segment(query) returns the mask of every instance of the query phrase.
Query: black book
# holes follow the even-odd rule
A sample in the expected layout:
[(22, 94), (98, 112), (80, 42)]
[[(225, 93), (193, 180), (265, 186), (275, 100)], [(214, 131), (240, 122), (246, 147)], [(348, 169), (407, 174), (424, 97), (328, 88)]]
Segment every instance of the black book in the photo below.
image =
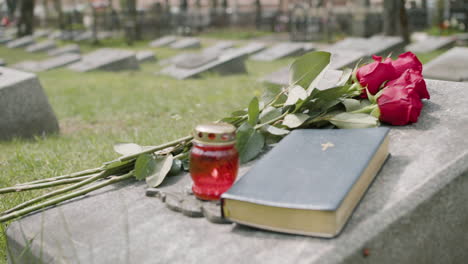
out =
[(221, 197), (222, 201), (222, 210), (224, 217), (238, 223), (265, 229), (282, 232), (325, 237), (333, 237), (339, 234), (387, 158), (389, 145), (388, 128), (369, 128), (367, 129), (306, 129), (293, 131), (259, 161)]

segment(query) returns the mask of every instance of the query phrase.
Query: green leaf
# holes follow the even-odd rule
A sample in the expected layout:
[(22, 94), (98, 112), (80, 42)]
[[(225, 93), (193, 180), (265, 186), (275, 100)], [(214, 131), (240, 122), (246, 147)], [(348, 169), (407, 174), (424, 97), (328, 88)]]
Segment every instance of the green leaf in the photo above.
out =
[(381, 112), (380, 111), (379, 107), (375, 107), (377, 108), (374, 108), (370, 114), (372, 116), (378, 119), (380, 119)]
[(226, 117), (222, 119), (221, 118), (221, 122), (224, 122), (232, 124), (237, 122), (243, 118), (241, 117)]
[(308, 118), (309, 120), (309, 115), (301, 113), (296, 113), (294, 114), (290, 114), (286, 115), (283, 121), (283, 125), (284, 125), (290, 128), (296, 128), (300, 126), (307, 121)]
[(259, 115), (259, 102), (256, 96), (251, 101), (248, 108), (248, 121), (251, 126), (255, 126), (257, 124)]
[(181, 160), (176, 159), (174, 159), (172, 165), (168, 174), (174, 176), (174, 175), (178, 175), (182, 170), (183, 165)]
[(344, 99), (341, 101), (344, 106), (345, 106), (347, 112), (349, 112), (357, 110), (361, 108), (361, 104), (359, 100), (355, 99)]
[(161, 156), (155, 158), (155, 165), (153, 170), (150, 175), (149, 174), (146, 178), (146, 182), (148, 186), (154, 188), (160, 185), (168, 174), (171, 169), (173, 162), (173, 158), (172, 154), (167, 154), (169, 155)]
[(232, 117), (241, 117), (246, 115), (247, 113), (247, 111), (243, 110), (240, 110), (236, 111), (232, 113), (231, 114)]
[(378, 119), (370, 115), (361, 113), (341, 113), (329, 119), (330, 122), (339, 128), (343, 128), (347, 129), (352, 128), (364, 128), (375, 127), (379, 126), (379, 122)]
[(281, 109), (270, 106), (269, 106), (262, 111), (259, 117), (260, 122), (262, 123), (266, 123), (280, 116), (281, 116), (282, 112)]
[(266, 105), (272, 102), (278, 95), (278, 94), (282, 92), (282, 87), (278, 85), (266, 85), (265, 89), (261, 97), (261, 101)]
[(330, 62), (330, 58), (331, 54), (328, 52), (324, 52), (320, 51), (318, 52), (311, 52), (304, 55), (295, 60), (290, 67), (290, 75), (289, 82), (290, 86), (297, 85), (308, 88), (312, 82), (323, 70)]
[(347, 84), (352, 79), (353, 75), (353, 70), (349, 68), (345, 68), (347, 69), (344, 69), (342, 75), (339, 80), (336, 86), (343, 86)]
[(156, 166), (156, 162), (153, 155), (149, 154), (142, 154), (141, 156), (140, 154), (136, 160), (135, 167), (135, 178), (138, 180), (142, 180), (144, 179), (153, 173)]
[(115, 160), (107, 162), (104, 163), (103, 166), (104, 169), (107, 170), (122, 166), (131, 162), (132, 161), (122, 161), (118, 159), (116, 160)]
[(268, 125), (266, 125), (262, 127), (263, 131), (264, 131), (270, 134), (277, 136), (283, 136), (289, 134), (290, 132), (289, 130), (280, 128), (274, 126)]
[(307, 97), (308, 96), (306, 90), (302, 87), (297, 85), (293, 87), (289, 90), (288, 97), (285, 103), (284, 104), (285, 106), (294, 105), (300, 100), (304, 101)]
[(257, 131), (248, 123), (244, 123), (238, 128), (237, 133), (237, 140), (236, 147), (239, 153), (241, 163), (245, 163), (257, 157), (262, 151), (265, 144), (265, 139), (263, 135)]
[(141, 146), (133, 143), (118, 143), (120, 144), (115, 144), (113, 148), (114, 148), (114, 151), (122, 155), (130, 155), (141, 152), (143, 150)]

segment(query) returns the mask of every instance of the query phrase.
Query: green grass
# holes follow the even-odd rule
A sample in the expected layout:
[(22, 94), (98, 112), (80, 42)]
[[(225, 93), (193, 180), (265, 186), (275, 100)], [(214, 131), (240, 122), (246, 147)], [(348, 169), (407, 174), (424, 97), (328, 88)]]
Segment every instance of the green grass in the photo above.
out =
[[(63, 69), (40, 73), (39, 78), (59, 119), (61, 130), (61, 134), (32, 140), (17, 139), (9, 142), (0, 142), (0, 188), (18, 183), (68, 173), (98, 166), (103, 162), (118, 157), (111, 147), (117, 142), (133, 142), (143, 145), (155, 145), (187, 135), (195, 125), (201, 122), (217, 120), (235, 110), (245, 108), (252, 96), (259, 96), (263, 90), (262, 84), (258, 82), (259, 78), (289, 63), (291, 58), (270, 63), (247, 61), (248, 74), (221, 76), (210, 74), (202, 78), (181, 81), (153, 74), (161, 68), (155, 63), (143, 64), (139, 71), (128, 71), (116, 73), (104, 72), (78, 73)], [(33, 191), (3, 195), (0, 200), (0, 212), (5, 210), (46, 191)], [(46, 56), (27, 53), (21, 50), (11, 50), (0, 46), (0, 57), (10, 64), (29, 59), (40, 59)], [(100, 47), (117, 47), (137, 50), (148, 49), (145, 42), (138, 42), (130, 48), (118, 40), (105, 40), (100, 45), (82, 44), (81, 49), (87, 52)], [(6, 260), (5, 236), (0, 227), (0, 264)], [(178, 53), (167, 49), (153, 49), (161, 60)], [(426, 62), (442, 52), (435, 52), (428, 54), (419, 54), (421, 61)], [(203, 46), (209, 46), (214, 40), (204, 40)]]
[[(181, 81), (153, 74), (160, 68), (154, 63), (144, 64), (140, 71), (112, 73), (103, 72), (77, 73), (65, 69), (53, 70), (38, 75), (59, 120), (61, 129), (60, 135), (45, 137), (39, 137), (34, 140), (15, 140), (8, 142), (0, 142), (0, 188), (18, 183), (68, 173), (98, 166), (103, 162), (118, 157), (111, 147), (117, 142), (133, 142), (144, 145), (155, 145), (187, 135), (195, 125), (201, 122), (217, 120), (235, 110), (245, 108), (252, 97), (262, 93), (264, 87), (257, 80), (264, 75), (288, 64), (289, 60), (282, 60), (275, 63), (247, 62), (248, 74), (243, 74), (228, 76), (207, 75), (202, 78)], [(21, 193), (2, 195), (0, 202), (0, 212), (31, 198), (44, 191), (32, 191)], [(30, 58), (39, 59), (45, 55), (32, 55), (21, 50), (11, 50), (0, 46), (0, 56), (10, 64)], [(6, 257), (6, 247), (4, 234), (0, 231), (0, 263), (4, 262)], [(167, 49), (154, 49), (159, 58), (167, 58), (177, 52)], [(116, 47), (128, 47), (116, 41), (105, 41), (101, 45)], [(146, 49), (144, 42), (135, 44), (131, 49)], [(82, 50), (89, 51), (97, 47), (85, 43)]]

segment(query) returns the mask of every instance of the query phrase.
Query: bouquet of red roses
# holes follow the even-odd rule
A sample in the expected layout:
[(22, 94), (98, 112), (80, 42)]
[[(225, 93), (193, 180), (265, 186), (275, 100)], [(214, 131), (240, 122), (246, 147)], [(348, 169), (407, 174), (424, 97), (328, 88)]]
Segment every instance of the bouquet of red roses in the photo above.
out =
[(384, 122), (394, 125), (405, 125), (409, 123), (417, 122), (419, 116), (423, 105), (421, 100), (430, 98), (422, 73), (422, 65), (414, 53), (407, 52), (402, 54), (394, 61), (390, 58), (384, 59), (378, 56), (373, 56), (374, 62), (363, 66), (357, 69), (353, 76), (354, 81), (362, 87), (361, 98), (367, 98), (374, 104), (354, 112), (366, 113), (370, 113)]

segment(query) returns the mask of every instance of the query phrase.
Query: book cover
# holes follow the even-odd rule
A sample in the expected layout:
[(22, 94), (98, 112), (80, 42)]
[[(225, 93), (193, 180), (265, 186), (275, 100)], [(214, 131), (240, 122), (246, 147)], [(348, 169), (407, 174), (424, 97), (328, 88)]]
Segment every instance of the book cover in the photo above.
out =
[(366, 129), (305, 129), (293, 131), (259, 161), (222, 196), (223, 212), (225, 217), (235, 222), (276, 231), (326, 237), (336, 236), (341, 230), (388, 156), (388, 128), (370, 128)]

